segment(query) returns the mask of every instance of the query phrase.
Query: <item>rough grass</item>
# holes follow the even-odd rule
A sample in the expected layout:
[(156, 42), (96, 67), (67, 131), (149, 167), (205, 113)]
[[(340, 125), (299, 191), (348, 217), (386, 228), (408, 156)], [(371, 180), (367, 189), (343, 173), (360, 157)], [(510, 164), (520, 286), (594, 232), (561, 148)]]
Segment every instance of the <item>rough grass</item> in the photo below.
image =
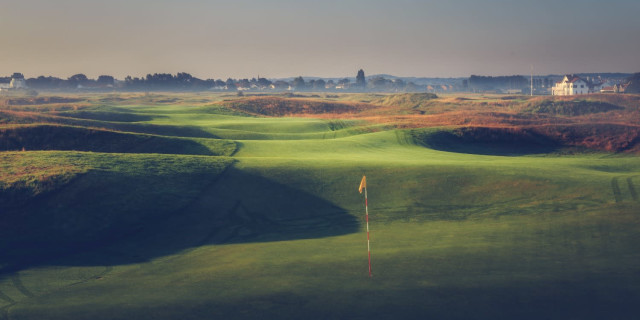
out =
[(225, 102), (226, 107), (255, 115), (274, 116), (278, 117), (302, 114), (337, 114), (354, 113), (362, 111), (372, 107), (372, 106), (359, 103), (329, 102), (307, 99), (288, 99), (272, 97), (262, 97), (258, 98), (250, 98)]
[(523, 112), (538, 113), (544, 113), (556, 115), (573, 116), (597, 113), (602, 113), (617, 110), (621, 110), (625, 108), (610, 103), (599, 101), (576, 99), (577, 100), (566, 101), (549, 99), (528, 104), (523, 110)]
[(235, 152), (236, 144), (230, 140), (208, 139), (190, 139), (126, 133), (99, 129), (69, 126), (49, 125), (25, 125), (0, 128), (0, 150), (67, 150), (122, 153), (154, 153), (208, 155), (228, 156)]
[(397, 94), (389, 95), (379, 98), (372, 100), (371, 103), (381, 105), (387, 106), (391, 106), (399, 108), (417, 109), (422, 107), (426, 107), (429, 100), (435, 99), (439, 98), (435, 94), (431, 93), (407, 93), (403, 94)]

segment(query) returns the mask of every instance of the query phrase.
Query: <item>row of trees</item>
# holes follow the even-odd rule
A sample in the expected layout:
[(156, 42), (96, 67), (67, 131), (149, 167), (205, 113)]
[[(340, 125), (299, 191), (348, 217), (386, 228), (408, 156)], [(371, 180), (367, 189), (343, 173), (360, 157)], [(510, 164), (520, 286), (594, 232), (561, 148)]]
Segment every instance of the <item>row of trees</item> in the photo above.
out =
[[(217, 80), (211, 79), (203, 80), (184, 72), (175, 74), (163, 73), (148, 74), (144, 77), (134, 77), (128, 76), (123, 80), (116, 80), (113, 76), (101, 75), (96, 79), (92, 79), (83, 74), (76, 74), (66, 79), (49, 76), (42, 76), (26, 79), (26, 83), (29, 88), (40, 90), (109, 90), (154, 91), (195, 91), (208, 90), (227, 91), (248, 90), (259, 91), (274, 90), (283, 91), (287, 90), (298, 91), (417, 91), (426, 89), (411, 83), (406, 83), (400, 79), (386, 79), (379, 76), (366, 81), (363, 70), (359, 70), (353, 83), (349, 77), (337, 80), (312, 79), (306, 80), (302, 77), (297, 77), (290, 81), (279, 80), (273, 81), (260, 77), (256, 78)], [(11, 77), (0, 78), (0, 82), (9, 82), (12, 78), (22, 74), (15, 74)]]
[(61, 90), (83, 88), (112, 88), (115, 83), (114, 77), (106, 75), (102, 75), (95, 79), (89, 79), (85, 74), (77, 74), (65, 79), (49, 76), (48, 77), (42, 76), (26, 79), (27, 86), (34, 89), (57, 89)]
[[(456, 86), (420, 85), (397, 78), (391, 79), (378, 76), (366, 79), (362, 68), (357, 74), (354, 83), (348, 78), (336, 80), (312, 79), (306, 80), (302, 77), (295, 78), (290, 81), (278, 80), (272, 81), (262, 77), (247, 79), (200, 79), (184, 72), (175, 74), (161, 73), (148, 74), (144, 77), (134, 77), (128, 76), (123, 80), (117, 80), (113, 76), (105, 75), (92, 79), (83, 74), (76, 74), (66, 79), (49, 76), (25, 79), (27, 87), (38, 90), (98, 90), (149, 91), (200, 91), (205, 90), (228, 91), (266, 91), (270, 90), (279, 91), (346, 91), (357, 92), (364, 91), (387, 92), (408, 92), (471, 91), (480, 92), (493, 90), (520, 89), (529, 87), (529, 79), (521, 75), (492, 77), (473, 75)], [(639, 91), (640, 81), (640, 74), (635, 74), (626, 81), (632, 85), (628, 91)], [(549, 88), (553, 83), (552, 79), (534, 79), (534, 88)], [(22, 74), (16, 73), (9, 77), (0, 77), (0, 83), (9, 83), (12, 78), (25, 78)]]
[(483, 91), (499, 89), (520, 89), (525, 88), (529, 86), (529, 80), (523, 76), (519, 75), (509, 76), (497, 76), (499, 77), (471, 75), (468, 81), (468, 88), (472, 91)]

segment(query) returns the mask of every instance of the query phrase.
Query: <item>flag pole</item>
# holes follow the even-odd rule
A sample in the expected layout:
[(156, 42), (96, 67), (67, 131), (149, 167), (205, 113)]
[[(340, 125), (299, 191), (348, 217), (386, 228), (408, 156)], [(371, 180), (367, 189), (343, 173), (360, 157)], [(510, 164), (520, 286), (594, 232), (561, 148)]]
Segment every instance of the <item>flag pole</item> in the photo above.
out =
[(372, 277), (371, 259), (370, 244), (369, 218), (368, 211), (368, 199), (367, 194), (366, 179), (366, 175), (365, 177), (364, 174), (359, 187), (359, 191), (361, 194), (364, 188), (365, 199), (365, 203), (366, 223), (367, 239), (368, 259), (369, 277)]
[(368, 258), (368, 263), (369, 277), (372, 277), (371, 259), (370, 244), (370, 240), (369, 221), (368, 208), (367, 191), (366, 184), (364, 188), (365, 194), (365, 204), (366, 220), (367, 238)]

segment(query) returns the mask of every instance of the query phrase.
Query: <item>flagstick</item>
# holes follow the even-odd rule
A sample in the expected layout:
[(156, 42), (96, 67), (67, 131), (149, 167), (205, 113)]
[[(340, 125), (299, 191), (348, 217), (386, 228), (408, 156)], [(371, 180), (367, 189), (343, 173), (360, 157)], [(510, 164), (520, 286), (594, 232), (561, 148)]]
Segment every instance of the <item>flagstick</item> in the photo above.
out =
[(369, 223), (368, 206), (367, 193), (367, 189), (365, 185), (364, 189), (365, 193), (365, 205), (366, 219), (367, 237), (368, 257), (369, 277), (372, 277), (371, 261), (370, 242)]

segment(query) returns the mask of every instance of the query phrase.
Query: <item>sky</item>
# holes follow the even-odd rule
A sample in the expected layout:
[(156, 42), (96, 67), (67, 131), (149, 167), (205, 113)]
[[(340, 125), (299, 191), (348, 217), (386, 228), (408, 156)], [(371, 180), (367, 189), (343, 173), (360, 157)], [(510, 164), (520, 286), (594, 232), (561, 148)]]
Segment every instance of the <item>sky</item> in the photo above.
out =
[(105, 74), (121, 79), (128, 75), (143, 76), (149, 73), (169, 73), (186, 72), (203, 79), (310, 76), (327, 77), (355, 76), (358, 69), (363, 68), (367, 75), (384, 73), (400, 76), (436, 77), (466, 77), (470, 75), (498, 75), (529, 74), (532, 66), (536, 75), (599, 72), (640, 72), (640, 0), (564, 0), (560, 1), (476, 0), (419, 1), (415, 0), (271, 0), (267, 1), (249, 0), (99, 0), (6, 0), (0, 7), (0, 77), (21, 71), (27, 77), (50, 75), (64, 78), (81, 72), (92, 78)]

